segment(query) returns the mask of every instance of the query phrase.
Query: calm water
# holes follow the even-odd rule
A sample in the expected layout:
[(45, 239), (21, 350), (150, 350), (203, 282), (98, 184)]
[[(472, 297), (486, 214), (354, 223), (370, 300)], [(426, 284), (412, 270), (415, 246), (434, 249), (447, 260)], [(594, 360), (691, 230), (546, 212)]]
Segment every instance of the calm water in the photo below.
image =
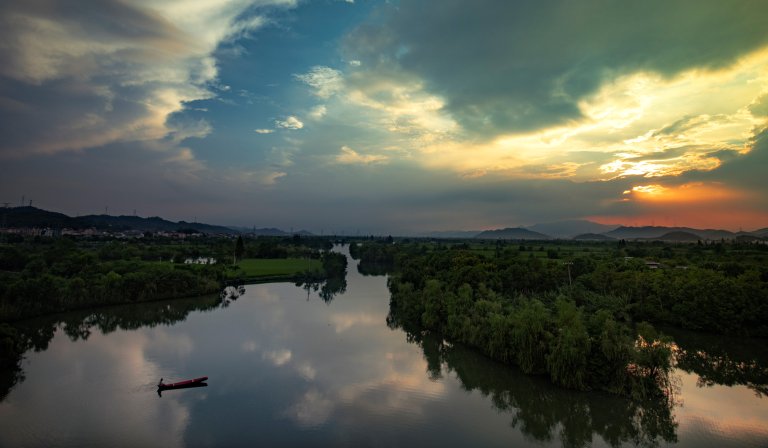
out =
[[(248, 285), (243, 295), (222, 308), (215, 298), (192, 299), (78, 313), (28, 324), (39, 351), (30, 351), (23, 362), (24, 380), (12, 387), (0, 404), (0, 446), (14, 447), (35, 446), (377, 446), (635, 446), (768, 446), (768, 398), (759, 395), (766, 390), (765, 352), (741, 346), (733, 353), (722, 347), (723, 338), (700, 341), (696, 335), (679, 335), (691, 348), (679, 376), (678, 404), (670, 408), (658, 403), (639, 404), (604, 394), (566, 391), (493, 362), (461, 346), (452, 346), (432, 336), (409, 335), (386, 325), (389, 299), (385, 276), (362, 277), (351, 259), (346, 292), (333, 297), (287, 283)], [(161, 377), (171, 381), (209, 375), (208, 387), (166, 391), (158, 396), (155, 385)]]

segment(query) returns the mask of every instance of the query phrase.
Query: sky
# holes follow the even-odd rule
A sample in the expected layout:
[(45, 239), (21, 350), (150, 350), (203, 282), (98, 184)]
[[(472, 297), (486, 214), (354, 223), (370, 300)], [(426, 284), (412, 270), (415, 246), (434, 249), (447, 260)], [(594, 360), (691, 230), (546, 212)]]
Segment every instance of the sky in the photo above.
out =
[(227, 225), (290, 228), (328, 233), (403, 234), (432, 230), (482, 230), (572, 219), (587, 219), (608, 224), (682, 226), (752, 230), (768, 226), (768, 2), (761, 0), (578, 0), (440, 1), (414, 0), (12, 0), (0, 2), (0, 202), (22, 203), (69, 214), (132, 214)]

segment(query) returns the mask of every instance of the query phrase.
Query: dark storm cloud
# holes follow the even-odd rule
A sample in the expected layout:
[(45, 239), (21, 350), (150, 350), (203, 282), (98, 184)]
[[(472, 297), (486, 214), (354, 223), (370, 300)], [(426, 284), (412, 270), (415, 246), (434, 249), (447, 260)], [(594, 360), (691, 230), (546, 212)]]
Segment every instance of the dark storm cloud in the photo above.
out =
[[(91, 0), (71, 2), (31, 0), (23, 2), (5, 2), (0, 8), (0, 126), (3, 138), (0, 142), (0, 155), (22, 156), (31, 153), (49, 153), (64, 149), (82, 149), (124, 139), (155, 138), (162, 134), (163, 113), (179, 106), (177, 100), (203, 94), (189, 85), (205, 68), (195, 61), (184, 61), (179, 58), (199, 54), (202, 49), (182, 31), (155, 13), (117, 0)], [(155, 97), (160, 91), (175, 92), (164, 101)]]
[(144, 118), (148, 113), (143, 101), (147, 100), (146, 93), (139, 88), (111, 86), (107, 98), (106, 91), (98, 88), (98, 81), (85, 86), (80, 80), (64, 79), (44, 83), (36, 86), (6, 78), (0, 77), (0, 118), (0, 133), (4, 137), (0, 141), (0, 155), (11, 154), (17, 156), (33, 153), (46, 153), (61, 149), (79, 149), (98, 145), (126, 136), (130, 133), (130, 125)]
[(751, 149), (748, 153), (741, 155), (730, 155), (721, 166), (714, 170), (707, 172), (694, 172), (684, 178), (688, 179), (716, 181), (754, 192), (756, 198), (759, 198), (764, 207), (768, 207), (768, 176), (766, 176), (766, 167), (768, 167), (768, 127), (756, 133), (751, 145)]
[(523, 0), (502, 2), (490, 0), (471, 1), (445, 0), (438, 3), (424, 0), (403, 0), (358, 29), (346, 41), (350, 58), (363, 60), (363, 67), (397, 66), (422, 78), (427, 89), (447, 99), (446, 109), (468, 130), (479, 133), (494, 133), (535, 129), (579, 118), (578, 101), (596, 90), (604, 82), (634, 71), (652, 71), (667, 77), (691, 68), (716, 69), (732, 63), (740, 56), (768, 43), (768, 3), (761, 0), (681, 0), (619, 1), (615, 0), (555, 1)]
[(158, 150), (153, 144), (131, 143), (117, 143), (79, 153), (63, 152), (50, 155), (38, 155), (4, 161), (0, 166), (0, 189), (2, 200), (14, 203), (23, 195), (28, 199), (34, 199), (34, 206), (71, 214), (104, 213), (104, 206), (109, 206), (109, 214), (131, 214), (135, 208), (141, 216), (163, 215), (170, 218), (191, 220), (192, 216), (202, 214), (203, 209), (212, 216), (225, 197), (224, 189), (214, 176), (210, 176), (193, 160), (184, 157), (184, 153), (174, 154), (168, 149)]
[(122, 141), (158, 140), (174, 130), (165, 126), (167, 117), (184, 109), (186, 103), (215, 96), (211, 84), (215, 82), (218, 72), (213, 52), (221, 42), (240, 37), (266, 23), (261, 10), (244, 13), (249, 6), (291, 5), (291, 0), (232, 0), (215, 2), (205, 5), (193, 0), (151, 4), (113, 0), (62, 1), (58, 0), (25, 0), (0, 3), (0, 127), (4, 138), (0, 142), (0, 157), (85, 149)]

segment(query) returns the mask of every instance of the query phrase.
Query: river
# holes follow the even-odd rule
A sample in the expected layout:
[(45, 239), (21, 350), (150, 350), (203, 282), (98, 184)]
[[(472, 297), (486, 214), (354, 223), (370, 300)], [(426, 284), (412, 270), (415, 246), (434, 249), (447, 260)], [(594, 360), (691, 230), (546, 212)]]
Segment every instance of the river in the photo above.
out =
[[(768, 411), (765, 350), (759, 342), (736, 342), (738, 350), (730, 352), (724, 338), (709, 339), (681, 333), (677, 338), (687, 341), (689, 355), (675, 373), (678, 389), (674, 404), (640, 403), (601, 393), (562, 390), (537, 377), (524, 376), (513, 367), (500, 365), (464, 347), (447, 343), (432, 335), (414, 335), (386, 326), (390, 303), (385, 276), (362, 276), (350, 258), (345, 292), (334, 295), (288, 283), (248, 285), (239, 297), (222, 302), (212, 297), (98, 309), (28, 321), (24, 327), (36, 347), (25, 355), (19, 378), (0, 401), (0, 446), (112, 447), (237, 446), (591, 446), (768, 447)], [(158, 380), (175, 381), (208, 375), (207, 387), (157, 392)]]

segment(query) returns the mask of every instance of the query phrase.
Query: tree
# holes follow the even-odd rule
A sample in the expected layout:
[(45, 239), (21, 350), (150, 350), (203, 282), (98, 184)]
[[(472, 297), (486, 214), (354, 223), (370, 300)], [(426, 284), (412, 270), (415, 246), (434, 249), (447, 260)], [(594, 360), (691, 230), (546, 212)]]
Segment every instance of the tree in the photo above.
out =
[(236, 262), (240, 259), (241, 259), (245, 251), (244, 244), (242, 237), (243, 236), (238, 236), (236, 243), (235, 250), (235, 262)]
[(590, 350), (590, 339), (583, 321), (581, 312), (572, 301), (560, 297), (556, 302), (557, 316), (557, 334), (547, 357), (547, 365), (552, 381), (569, 388), (580, 389), (586, 389), (587, 371), (587, 363)]
[(551, 335), (548, 330), (550, 318), (549, 310), (538, 300), (529, 300), (524, 299), (523, 304), (513, 313), (513, 323), (512, 338), (517, 350), (516, 361), (524, 373), (539, 373), (546, 370), (546, 357)]

